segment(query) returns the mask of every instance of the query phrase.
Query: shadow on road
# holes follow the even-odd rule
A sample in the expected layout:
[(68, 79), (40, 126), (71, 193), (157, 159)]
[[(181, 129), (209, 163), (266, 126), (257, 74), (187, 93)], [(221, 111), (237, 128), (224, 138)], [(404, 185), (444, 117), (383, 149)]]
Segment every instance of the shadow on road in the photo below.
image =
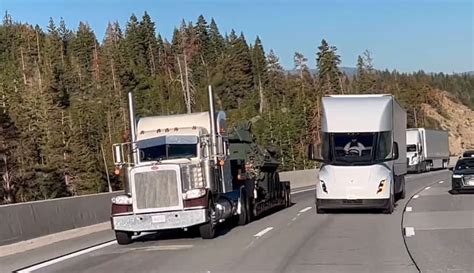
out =
[(452, 189), (448, 191), (451, 195), (463, 195), (474, 194), (474, 189), (472, 190), (454, 190)]
[[(383, 209), (367, 209), (355, 208), (351, 208), (343, 209), (340, 208), (336, 209), (326, 209), (322, 212), (317, 214), (385, 214)], [(398, 203), (399, 202), (395, 203), (394, 209), (398, 208), (399, 207)]]

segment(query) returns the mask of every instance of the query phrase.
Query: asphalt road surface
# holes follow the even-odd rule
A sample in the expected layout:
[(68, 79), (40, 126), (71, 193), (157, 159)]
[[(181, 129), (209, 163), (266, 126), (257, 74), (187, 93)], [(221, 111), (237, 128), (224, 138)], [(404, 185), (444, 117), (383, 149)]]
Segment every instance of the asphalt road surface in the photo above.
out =
[[(212, 240), (203, 240), (192, 232), (168, 232), (142, 235), (132, 245), (120, 246), (113, 242), (70, 256), (21, 271), (26, 272), (32, 269), (37, 272), (165, 272), (317, 272), (420, 272), (450, 272), (473, 272), (474, 240), (473, 195), (449, 195), (450, 174), (448, 170), (407, 176), (407, 199), (398, 201), (393, 215), (365, 211), (316, 214), (314, 203), (314, 190), (292, 194), (293, 206), (273, 213), (242, 227), (222, 226), (220, 235)], [(8, 256), (9, 262), (24, 260), (23, 267), (31, 265), (33, 253)], [(408, 226), (409, 234), (403, 236)], [(405, 211), (405, 207), (410, 207), (412, 211)], [(109, 232), (103, 236), (112, 236)], [(410, 199), (414, 194), (418, 197)]]

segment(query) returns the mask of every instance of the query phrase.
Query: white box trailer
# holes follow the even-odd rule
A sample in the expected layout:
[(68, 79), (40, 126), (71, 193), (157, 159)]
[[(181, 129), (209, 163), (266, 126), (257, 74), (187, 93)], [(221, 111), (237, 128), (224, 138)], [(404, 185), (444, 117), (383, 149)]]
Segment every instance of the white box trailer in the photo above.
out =
[(309, 158), (323, 162), (319, 172), (319, 180), (316, 187), (316, 206), (319, 214), (327, 209), (346, 208), (382, 208), (387, 214), (393, 211), (395, 198), (404, 198), (405, 192), (405, 175), (407, 171), (406, 158), (406, 113), (392, 95), (339, 95), (322, 98), (321, 143), (315, 150), (314, 145), (310, 145)]
[(407, 140), (407, 162), (408, 170), (417, 172), (428, 171), (432, 169), (444, 169), (448, 167), (449, 161), (449, 151), (448, 132), (443, 130), (439, 130), (420, 128), (411, 128), (406, 130)]

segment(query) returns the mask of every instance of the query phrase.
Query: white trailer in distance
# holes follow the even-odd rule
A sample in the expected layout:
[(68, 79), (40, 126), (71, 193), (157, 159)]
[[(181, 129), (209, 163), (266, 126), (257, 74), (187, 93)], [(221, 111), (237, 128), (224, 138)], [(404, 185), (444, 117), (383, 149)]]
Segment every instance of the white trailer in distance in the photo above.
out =
[(439, 130), (420, 128), (411, 128), (406, 130), (407, 142), (407, 157), (408, 171), (417, 173), (429, 171), (433, 169), (444, 169), (448, 168), (449, 160), (449, 151), (448, 132), (443, 130)]

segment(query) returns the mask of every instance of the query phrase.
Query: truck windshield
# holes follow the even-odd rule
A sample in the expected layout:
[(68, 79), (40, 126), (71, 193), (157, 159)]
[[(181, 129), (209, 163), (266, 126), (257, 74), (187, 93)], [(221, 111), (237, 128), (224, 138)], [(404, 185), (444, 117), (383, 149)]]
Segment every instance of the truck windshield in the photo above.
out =
[(165, 136), (161, 136), (153, 138), (145, 139), (138, 141), (137, 145), (139, 152), (141, 162), (154, 161), (159, 161), (169, 159), (185, 158), (189, 158), (196, 157), (197, 155), (198, 140), (197, 136), (191, 135), (169, 135)]
[(169, 159), (188, 158), (197, 157), (197, 144), (166, 144), (164, 145), (154, 146), (140, 149), (140, 162), (153, 161), (159, 161)]
[(407, 145), (407, 152), (416, 152), (416, 145), (412, 144), (413, 145)]
[(391, 154), (391, 145), (392, 141), (391, 132), (373, 132), (369, 133), (322, 133), (323, 140), (322, 149), (322, 155), (324, 159), (332, 164), (339, 165), (365, 165), (372, 164), (376, 161), (380, 161), (385, 159)]

